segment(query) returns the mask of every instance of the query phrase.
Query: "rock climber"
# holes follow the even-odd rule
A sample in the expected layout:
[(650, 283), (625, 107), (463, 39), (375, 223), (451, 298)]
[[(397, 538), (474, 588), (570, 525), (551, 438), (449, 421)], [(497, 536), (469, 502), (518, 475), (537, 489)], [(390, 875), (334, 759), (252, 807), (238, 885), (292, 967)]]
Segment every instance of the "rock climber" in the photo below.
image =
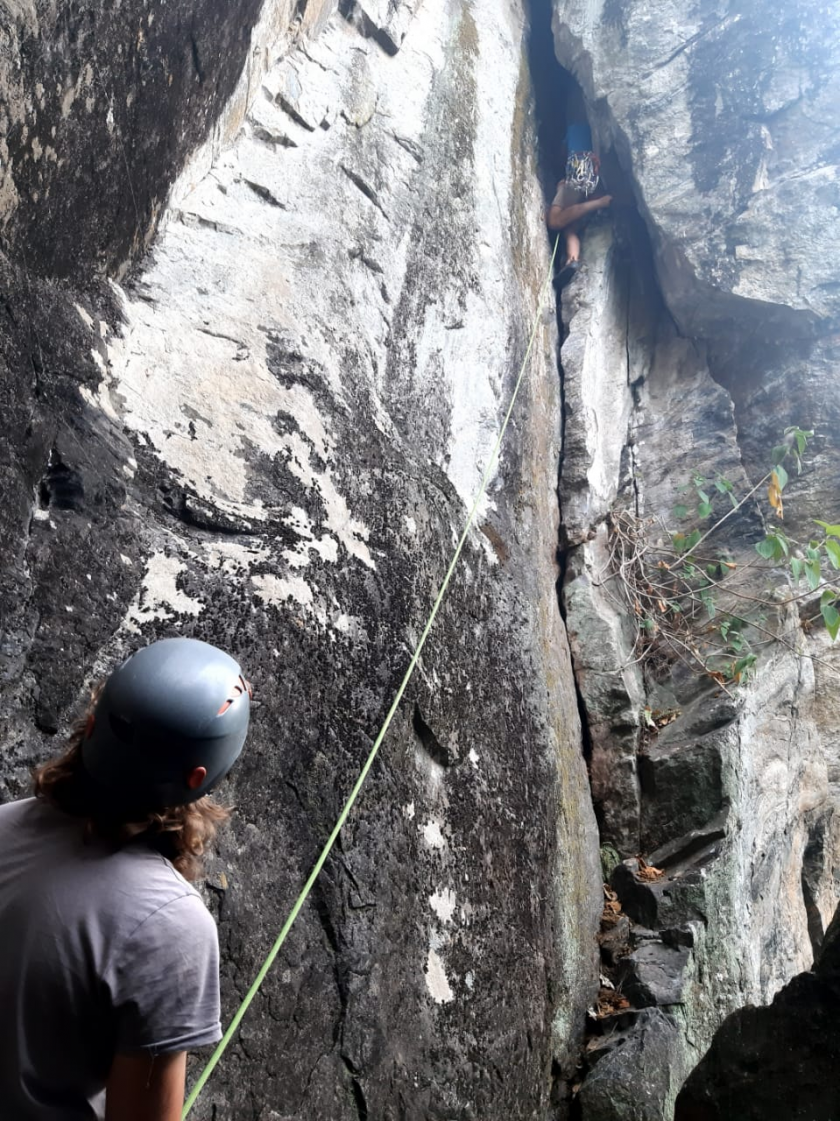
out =
[(582, 221), (593, 212), (611, 206), (612, 196), (599, 192), (600, 185), (598, 157), (592, 149), (592, 139), (590, 127), (586, 124), (575, 121), (567, 128), (566, 141), (567, 156), (565, 178), (557, 184), (557, 190), (547, 215), (547, 224), (551, 230), (563, 231), (566, 245), (566, 260), (560, 276), (570, 275), (580, 267), (581, 244), (579, 235)]
[(187, 1051), (220, 1039), (218, 941), (215, 923), (189, 880), (199, 876), (201, 856), (230, 812), (208, 796), (235, 763), (247, 735), (251, 690), (235, 660), (215, 647), (191, 638), (163, 639), (135, 652), (112, 672), (68, 740), (63, 754), (35, 770), (33, 797), (0, 806), (0, 931), (0, 1114), (12, 1121), (179, 1121), (183, 1107)]

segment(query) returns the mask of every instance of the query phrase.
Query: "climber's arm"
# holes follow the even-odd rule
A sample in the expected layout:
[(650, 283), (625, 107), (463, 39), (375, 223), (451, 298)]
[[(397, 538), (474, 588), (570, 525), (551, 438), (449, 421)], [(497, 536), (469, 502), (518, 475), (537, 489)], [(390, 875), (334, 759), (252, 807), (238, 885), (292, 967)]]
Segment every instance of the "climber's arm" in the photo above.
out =
[(106, 1089), (106, 1121), (180, 1121), (183, 1106), (186, 1068), (186, 1051), (152, 1057), (147, 1054), (117, 1055), (113, 1062)]
[(613, 199), (610, 195), (605, 195), (599, 198), (592, 199), (565, 207), (554, 205), (550, 207), (547, 220), (548, 227), (553, 230), (561, 230), (573, 223), (580, 220), (595, 210), (608, 207)]

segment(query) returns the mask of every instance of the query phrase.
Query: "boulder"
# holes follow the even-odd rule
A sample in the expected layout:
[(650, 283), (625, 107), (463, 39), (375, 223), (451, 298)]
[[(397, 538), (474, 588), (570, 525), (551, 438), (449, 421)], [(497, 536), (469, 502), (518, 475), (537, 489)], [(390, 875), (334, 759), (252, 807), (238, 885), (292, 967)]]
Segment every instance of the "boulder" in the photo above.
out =
[(791, 1121), (833, 1121), (837, 1118), (840, 1089), (840, 1033), (837, 1028), (837, 1009), (840, 996), (840, 909), (826, 934), (825, 944), (813, 970), (796, 977), (776, 995), (769, 1007), (748, 1007), (735, 1012), (725, 1020), (715, 1037), (709, 1050), (687, 1080), (676, 1101), (675, 1121), (721, 1121), (738, 1116), (746, 1121), (781, 1117)]

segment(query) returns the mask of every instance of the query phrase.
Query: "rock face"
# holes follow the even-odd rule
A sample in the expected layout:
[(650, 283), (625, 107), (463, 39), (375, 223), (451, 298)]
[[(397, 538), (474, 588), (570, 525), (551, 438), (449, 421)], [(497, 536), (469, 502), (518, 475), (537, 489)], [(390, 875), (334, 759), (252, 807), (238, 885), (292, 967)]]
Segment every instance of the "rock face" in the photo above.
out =
[(830, 246), (840, 198), (836, 172), (838, 136), (836, 112), (840, 91), (836, 62), (840, 48), (840, 13), (824, 0), (797, 0), (784, 6), (749, 0), (734, 6), (712, 0), (694, 5), (689, 13), (677, 0), (663, 3), (572, 0), (557, 8), (557, 42), (559, 59), (576, 74), (597, 112), (604, 139), (614, 144), (653, 235), (659, 273), (671, 310), (685, 333), (735, 332), (742, 342), (765, 337), (769, 330), (781, 337), (817, 335), (840, 311), (840, 296)]
[[(585, 93), (614, 204), (585, 230), (585, 268), (563, 291), (559, 309), (539, 296), (547, 268), (525, 13), (519, 1), (238, 0), (228, 3), (7, 3), (0, 25), (0, 394), (7, 440), (0, 446), (0, 668), (4, 689), (0, 798), (23, 795), (32, 765), (56, 750), (89, 685), (135, 645), (168, 634), (192, 634), (232, 649), (258, 687), (253, 736), (230, 785), (239, 814), (209, 868), (204, 892), (220, 923), (225, 1017), (235, 1009), (328, 835), (405, 671), (476, 493), (535, 322), (535, 348), (506, 442), (438, 621), (357, 809), (229, 1053), (197, 1105), (195, 1117), (354, 1121), (567, 1121), (670, 1121), (681, 1084), (726, 1023), (686, 1094), (686, 1108), (725, 1109), (707, 1074), (754, 1066), (760, 1080), (779, 1016), (791, 1017), (786, 1087), (804, 1072), (802, 1009), (829, 1007), (840, 862), (840, 702), (826, 638), (810, 625), (818, 603), (790, 597), (783, 573), (746, 572), (739, 594), (767, 598), (780, 641), (764, 644), (753, 681), (727, 690), (672, 657), (644, 666), (635, 655), (635, 615), (613, 574), (618, 520), (670, 527), (676, 487), (696, 471), (758, 495), (729, 516), (717, 546), (742, 567), (767, 524), (759, 484), (786, 425), (816, 429), (804, 472), (787, 488), (787, 532), (807, 542), (815, 517), (839, 522), (838, 278), (836, 269), (839, 12), (824, 2), (677, 5), (581, 0), (552, 5), (556, 57)], [(618, 914), (600, 939), (605, 990), (632, 1004), (596, 1024), (580, 1055), (598, 981), (595, 935), (602, 895), (596, 816)]]
[[(88, 684), (140, 641), (179, 632), (232, 649), (257, 685), (254, 731), (231, 788), (239, 812), (209, 871), (206, 895), (220, 922), (225, 1015), (229, 1017), (271, 943), (340, 811), (406, 667), (472, 502), (523, 356), (547, 266), (520, 6), (428, 0), (423, 6), (358, 4), (336, 15), (299, 3), (300, 27), (281, 6), (214, 5), (212, 21), (178, 4), (154, 13), (137, 0), (112, 17), (105, 5), (88, 4), (84, 37), (48, 9), (22, 9), (10, 26), (15, 59), (2, 78), (17, 94), (5, 170), (3, 389), (9, 439), (4, 469), (3, 797), (23, 794), (31, 764), (55, 749)], [(560, 401), (550, 288), (528, 376), (503, 453), (434, 632), (360, 803), (237, 1039), (194, 1113), (207, 1118), (543, 1119), (572, 1072), (597, 978), (594, 937), (600, 898), (595, 831), (568, 651), (556, 596)], [(35, 93), (36, 48), (55, 50), (61, 89)], [(85, 42), (123, 86), (85, 86)], [(152, 253), (136, 258), (159, 217)]]
[(838, 1116), (840, 1041), (836, 1023), (838, 997), (840, 993), (840, 913), (838, 909), (813, 971), (796, 977), (775, 998), (768, 1008), (746, 1008), (730, 1015), (716, 1035), (712, 1046), (677, 1098), (675, 1121), (715, 1121), (733, 1117), (752, 1119), (784, 1116), (792, 1121), (831, 1121)]
[[(585, 244), (586, 269), (564, 293), (562, 360), (566, 418), (561, 497), (569, 552), (564, 587), (566, 617), (591, 746), (591, 780), (603, 838), (627, 858), (611, 879), (631, 924), (623, 954), (608, 959), (635, 1007), (656, 1005), (677, 1027), (655, 1032), (641, 1013), (625, 1014), (626, 1055), (644, 1049), (645, 1063), (624, 1062), (612, 1048), (593, 1047), (581, 1095), (582, 1117), (672, 1117), (675, 1093), (728, 1010), (767, 1002), (797, 973), (809, 967), (838, 900), (836, 680), (825, 658), (827, 641), (809, 628), (816, 604), (774, 612), (771, 601), (791, 598), (781, 572), (769, 576), (772, 625), (783, 641), (766, 645), (754, 682), (728, 695), (672, 658), (671, 668), (641, 667), (635, 658), (633, 613), (610, 566), (620, 511), (637, 521), (673, 527), (677, 488), (695, 473), (730, 478), (741, 495), (760, 482), (786, 426), (796, 424), (817, 430), (808, 468), (791, 486), (786, 530), (800, 540), (813, 536), (813, 518), (836, 514), (838, 396), (828, 371), (836, 356), (837, 276), (821, 249), (800, 260), (799, 252), (833, 237), (837, 181), (837, 118), (825, 106), (836, 101), (836, 71), (829, 74), (827, 59), (839, 55), (837, 12), (815, 3), (771, 10), (766, 4), (698, 5), (689, 17), (676, 5), (573, 3), (556, 6), (554, 28), (558, 58), (583, 85), (601, 141), (607, 188), (617, 197), (609, 219), (590, 224)], [(738, 563), (749, 561), (764, 530), (760, 505), (748, 502), (732, 516), (714, 542)], [(650, 1100), (651, 1069), (672, 1077)], [(740, 592), (768, 598), (766, 574), (759, 588), (744, 582)], [(651, 881), (637, 853), (660, 872)], [(631, 186), (640, 217), (628, 203)]]
[[(87, 0), (66, 11), (52, 0), (26, 0), (5, 5), (0, 20), (3, 65), (0, 77), (0, 227), (11, 254), (36, 271), (84, 282), (92, 272), (117, 271), (151, 238), (173, 178), (188, 153), (214, 129), (237, 124), (250, 80), (264, 63), (260, 53), (290, 41), (292, 5), (282, 0), (239, 0), (223, 9), (211, 1), (124, 5)], [(303, 5), (304, 19), (293, 28), (300, 35), (328, 14), (333, 5), (319, 1)]]

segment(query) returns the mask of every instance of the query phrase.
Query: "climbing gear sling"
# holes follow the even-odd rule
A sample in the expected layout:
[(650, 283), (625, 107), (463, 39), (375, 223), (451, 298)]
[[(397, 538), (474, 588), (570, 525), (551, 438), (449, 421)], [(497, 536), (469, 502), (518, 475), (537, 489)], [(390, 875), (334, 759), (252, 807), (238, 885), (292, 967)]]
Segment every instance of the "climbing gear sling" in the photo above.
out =
[(599, 182), (600, 161), (597, 155), (590, 151), (569, 153), (566, 164), (565, 179), (568, 186), (583, 192), (586, 197), (593, 193), (597, 187)]
[(357, 780), (315, 865), (254, 980), (214, 1052), (199, 1076), (184, 1105), (182, 1121), (186, 1119), (209, 1078), (231, 1041), (241, 1021), (260, 988), (326, 861), (343, 826), (347, 819), (388, 730), (416, 666), (442, 603), (491, 476), (525, 374), (540, 322), (545, 294), (552, 279), (554, 264), (560, 239), (557, 235), (546, 275), (540, 290), (535, 318), (525, 353), (502, 424), (480, 483), (479, 489), (422, 633), (396, 695)]

